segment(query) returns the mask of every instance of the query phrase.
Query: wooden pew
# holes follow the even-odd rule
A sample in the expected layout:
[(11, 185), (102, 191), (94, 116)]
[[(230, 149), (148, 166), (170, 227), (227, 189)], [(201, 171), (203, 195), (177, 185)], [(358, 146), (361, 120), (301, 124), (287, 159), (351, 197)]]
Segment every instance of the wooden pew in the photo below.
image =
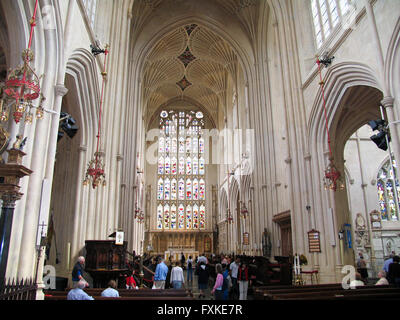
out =
[(339, 289), (343, 286), (339, 283), (331, 283), (329, 284), (316, 284), (312, 285), (296, 286), (267, 286), (255, 287), (253, 290), (254, 295), (254, 299), (259, 300), (263, 300), (264, 298), (264, 294), (278, 290), (283, 290), (281, 291), (287, 292), (292, 291), (299, 292), (303, 290), (317, 290), (321, 289), (324, 290), (335, 289)]
[(398, 299), (400, 299), (400, 288), (390, 287), (381, 287), (376, 286), (374, 287), (359, 287), (355, 289), (344, 289), (334, 290), (336, 289), (321, 291), (305, 291), (282, 293), (284, 292), (272, 292), (266, 293), (268, 299), (275, 300), (327, 300), (362, 299), (366, 299), (374, 297), (382, 297), (382, 299), (385, 295), (388, 297), (398, 296)]
[[(119, 292), (121, 298), (128, 299), (140, 299), (138, 298), (159, 300), (166, 299), (177, 300), (189, 298), (188, 300), (193, 299), (193, 295), (190, 290), (182, 289), (148, 289), (132, 290), (120, 289)], [(45, 300), (66, 300), (69, 290), (59, 291), (45, 290)], [(89, 295), (96, 299), (101, 297), (101, 292), (105, 289), (97, 288), (87, 288), (83, 290)]]
[[(172, 300), (179, 301), (194, 300), (194, 298), (189, 296), (139, 296), (123, 297), (115, 298), (111, 297), (93, 296), (94, 300), (111, 300), (115, 301), (138, 300)], [(54, 296), (45, 296), (45, 300), (52, 301), (54, 301), (67, 300), (66, 296), (56, 295)]]
[[(291, 286), (284, 288), (279, 287), (275, 288), (262, 288), (255, 292), (254, 298), (258, 300), (269, 300), (276, 296), (283, 295), (287, 295), (287, 297), (293, 297), (288, 294), (293, 294), (293, 296), (298, 295), (305, 296), (308, 292), (312, 297), (313, 294), (322, 295), (326, 293), (326, 296), (333, 292), (341, 293), (348, 290), (343, 289), (341, 284), (327, 284), (323, 285), (317, 285), (295, 286)], [(372, 289), (372, 290), (388, 288), (393, 288), (393, 286), (382, 286), (369, 285), (357, 287), (358, 290), (367, 290)], [(350, 290), (356, 290), (354, 289), (347, 289)]]

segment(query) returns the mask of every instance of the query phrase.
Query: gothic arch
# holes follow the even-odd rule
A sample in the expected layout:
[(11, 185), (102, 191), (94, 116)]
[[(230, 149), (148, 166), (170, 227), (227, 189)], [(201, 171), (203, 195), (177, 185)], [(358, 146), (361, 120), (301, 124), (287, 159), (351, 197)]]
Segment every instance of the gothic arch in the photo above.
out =
[(226, 217), (228, 205), (228, 201), (227, 194), (226, 190), (223, 188), (222, 190), (221, 188), (219, 199), (219, 221), (223, 221)]
[(386, 57), (385, 62), (384, 71), (385, 69), (385, 80), (389, 90), (388, 94), (394, 96), (392, 97), (398, 98), (398, 93), (400, 90), (400, 72), (399, 74), (400, 66), (400, 18), (399, 18), (393, 32), (389, 43)]
[(72, 54), (67, 64), (66, 76), (72, 77), (72, 83), (75, 87), (76, 96), (77, 100), (75, 106), (80, 124), (81, 138), (81, 146), (89, 146), (94, 142), (94, 138), (97, 128), (99, 101), (99, 86), (96, 68), (96, 63), (91, 53), (85, 49), (77, 49)]
[[(328, 124), (331, 136), (333, 137), (332, 126), (338, 114), (339, 107), (345, 96), (346, 90), (352, 87), (360, 86), (371, 87), (380, 90), (380, 87), (372, 69), (365, 65), (353, 62), (345, 62), (329, 67), (324, 78), (323, 76), (326, 103)], [(309, 119), (308, 132), (308, 139), (311, 143), (307, 145), (318, 149), (321, 154), (327, 151), (327, 149), (321, 149), (327, 146), (327, 138), (326, 127), (321, 88), (319, 88)], [(352, 132), (366, 122), (366, 118), (357, 117), (358, 122), (349, 127), (347, 130)], [(379, 111), (379, 105), (377, 105), (377, 111)]]

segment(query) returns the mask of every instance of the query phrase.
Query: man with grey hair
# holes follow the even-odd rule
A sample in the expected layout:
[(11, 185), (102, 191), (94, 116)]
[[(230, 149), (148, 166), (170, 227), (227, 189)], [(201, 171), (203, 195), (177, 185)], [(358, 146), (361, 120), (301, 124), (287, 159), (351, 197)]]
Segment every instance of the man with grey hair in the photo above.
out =
[[(83, 256), (79, 256), (77, 261), (72, 271), (72, 279), (73, 287), (81, 280), (85, 280), (83, 277), (83, 273), (85, 264), (85, 259)], [(87, 284), (86, 280), (85, 282)]]
[(87, 283), (84, 279), (82, 279), (76, 283), (75, 287), (69, 291), (67, 296), (67, 300), (94, 300), (94, 298), (93, 297), (88, 295), (83, 289), (86, 287)]
[(386, 272), (384, 270), (380, 270), (382, 271), (379, 271), (378, 276), (379, 279), (375, 285), (389, 285), (389, 283), (387, 279), (386, 278)]

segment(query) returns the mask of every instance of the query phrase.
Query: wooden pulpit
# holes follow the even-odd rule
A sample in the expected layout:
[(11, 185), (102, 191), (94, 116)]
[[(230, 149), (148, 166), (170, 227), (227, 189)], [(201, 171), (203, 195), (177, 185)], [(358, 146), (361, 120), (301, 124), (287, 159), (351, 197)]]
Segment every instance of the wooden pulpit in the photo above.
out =
[(115, 240), (87, 240), (85, 243), (86, 252), (85, 265), (85, 271), (88, 272), (93, 279), (93, 286), (96, 288), (107, 288), (107, 285), (110, 280), (116, 280), (118, 283), (118, 287), (124, 287), (124, 283), (123, 279), (129, 270), (126, 263), (127, 243), (125, 240), (122, 245), (115, 244)]

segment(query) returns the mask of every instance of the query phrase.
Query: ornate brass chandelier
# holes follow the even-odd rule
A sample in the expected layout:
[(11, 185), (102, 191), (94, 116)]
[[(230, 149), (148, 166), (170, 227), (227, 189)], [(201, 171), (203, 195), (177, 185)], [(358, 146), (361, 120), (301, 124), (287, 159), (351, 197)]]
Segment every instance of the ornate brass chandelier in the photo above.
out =
[(324, 82), (322, 78), (321, 69), (321, 64), (323, 64), (327, 67), (332, 61), (334, 57), (328, 58), (330, 57), (323, 57), (322, 59), (318, 58), (316, 62), (318, 66), (319, 76), (320, 76), (320, 80), (319, 84), (321, 87), (323, 102), (325, 121), (328, 141), (329, 151), (330, 156), (328, 165), (324, 171), (324, 175), (323, 180), (325, 190), (329, 189), (335, 191), (339, 189), (340, 190), (344, 189), (345, 185), (343, 178), (340, 171), (336, 167), (334, 163), (334, 159), (330, 143), (331, 142), (330, 137), (328, 123), (326, 106), (326, 102), (324, 90)]
[(101, 122), (102, 108), (104, 93), (104, 86), (107, 74), (106, 69), (107, 60), (107, 56), (109, 52), (109, 47), (107, 44), (104, 50), (91, 46), (92, 52), (96, 57), (97, 54), (104, 53), (105, 56), (104, 61), (104, 66), (102, 74), (102, 86), (100, 102), (98, 122), (97, 144), (96, 151), (93, 159), (89, 161), (86, 172), (85, 177), (83, 184), (85, 185), (92, 184), (93, 189), (100, 185), (106, 186), (105, 173), (105, 168), (103, 160), (103, 152), (99, 151), (100, 146), (101, 126)]
[(34, 60), (34, 54), (31, 48), (32, 44), (34, 27), (36, 26), (36, 18), (38, 6), (38, 0), (36, 0), (33, 15), (30, 21), (31, 28), (28, 46), (22, 53), (23, 64), (10, 71), (9, 72), (2, 91), (3, 98), (0, 101), (0, 121), (4, 122), (8, 121), (10, 112), (14, 105), (14, 110), (12, 114), (15, 122), (18, 124), (24, 115), (25, 115), (24, 123), (32, 123), (33, 119), (32, 109), (36, 108), (31, 103), (39, 97), (41, 98), (39, 106), (36, 109), (36, 115), (37, 119), (42, 119), (44, 114), (44, 109), (42, 105), (45, 99), (41, 93), (39, 82), (40, 79), (31, 66), (31, 64)]
[(243, 218), (246, 219), (248, 215), (248, 210), (244, 202), (241, 202), (242, 206), (241, 204), (241, 208), (240, 213)]

